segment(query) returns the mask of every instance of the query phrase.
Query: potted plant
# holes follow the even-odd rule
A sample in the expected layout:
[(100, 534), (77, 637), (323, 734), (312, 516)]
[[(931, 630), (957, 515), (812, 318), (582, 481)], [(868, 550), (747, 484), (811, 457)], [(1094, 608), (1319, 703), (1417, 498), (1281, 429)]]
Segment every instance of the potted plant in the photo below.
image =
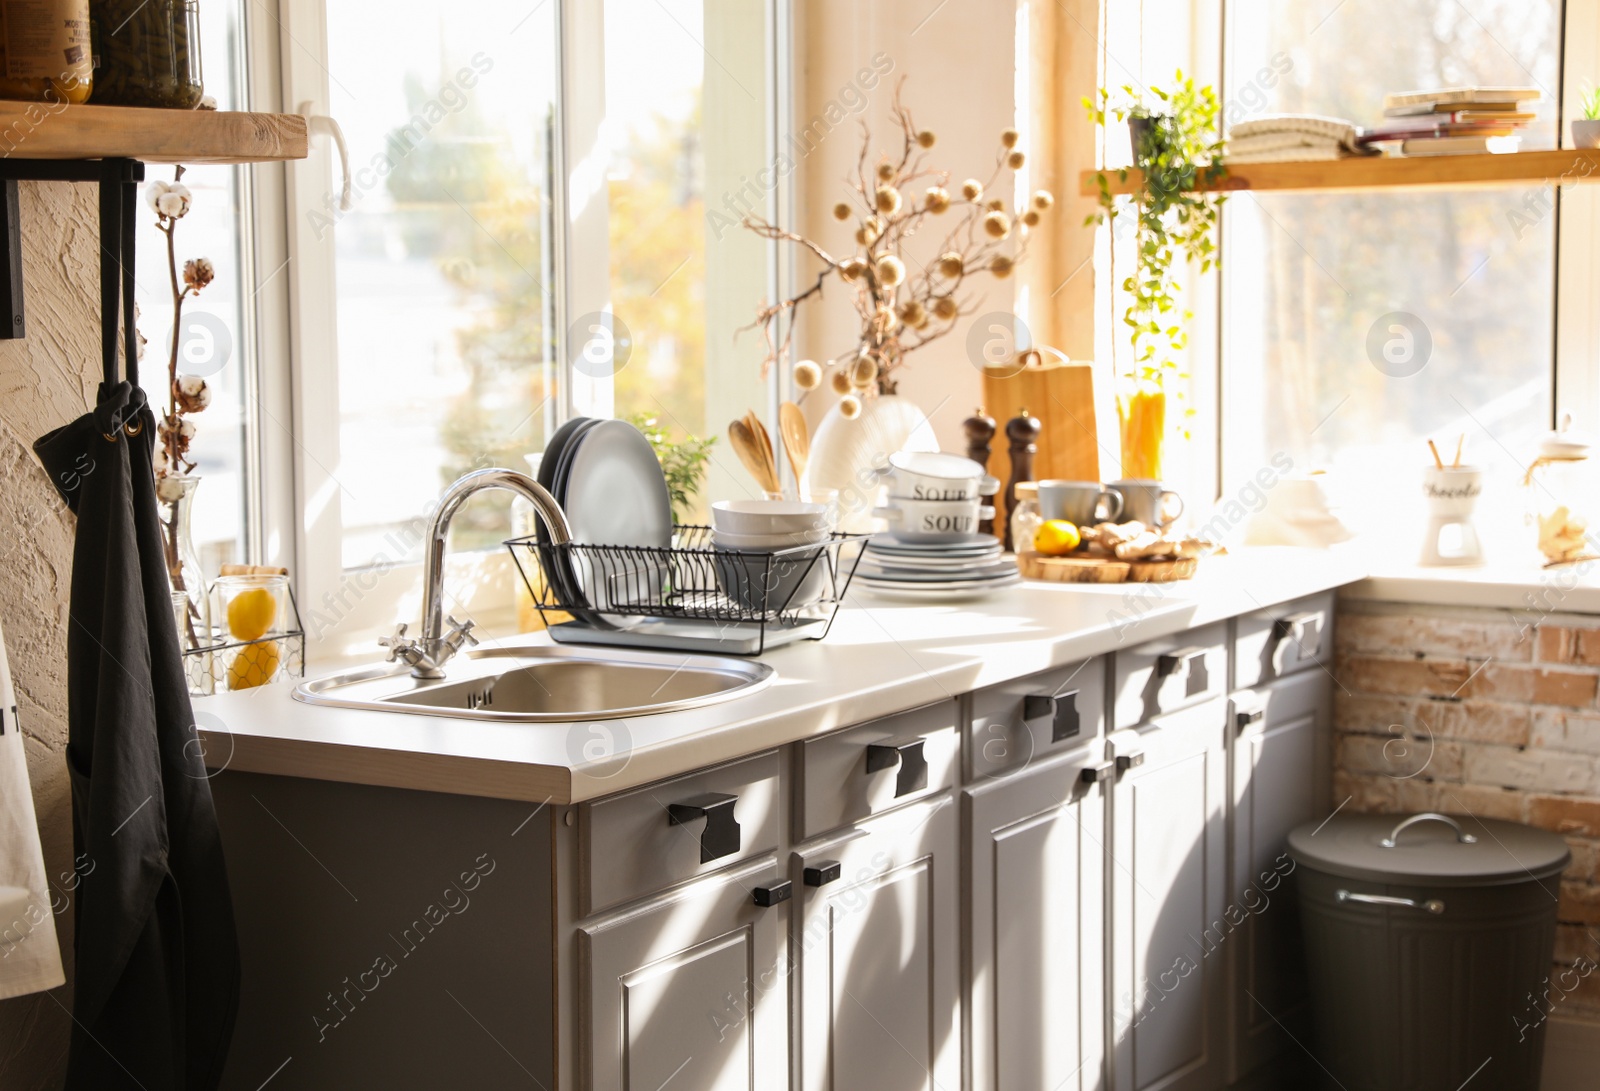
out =
[[(1198, 263), (1202, 274), (1220, 262), (1215, 236), (1223, 195), (1196, 188), (1216, 183), (1227, 173), (1222, 163), (1223, 144), (1218, 129), (1219, 101), (1212, 86), (1199, 87), (1179, 70), (1172, 91), (1149, 87), (1154, 104), (1143, 100), (1131, 86), (1121, 88), (1128, 102), (1112, 107), (1108, 89), (1100, 88), (1097, 100), (1082, 100), (1092, 120), (1105, 129), (1109, 118), (1127, 122), (1136, 167), (1141, 173), (1135, 191), (1122, 199), (1113, 194), (1105, 172), (1098, 174), (1100, 210), (1086, 218), (1086, 225), (1107, 224), (1128, 211), (1135, 215), (1135, 268), (1120, 284), (1130, 298), (1121, 320), (1129, 328), (1133, 357), (1128, 369), (1119, 371), (1117, 402), (1121, 432), (1122, 474), (1128, 478), (1161, 479), (1163, 442), (1168, 431), (1168, 381), (1186, 379), (1178, 358), (1187, 345), (1187, 324), (1194, 315), (1179, 303), (1183, 285), (1178, 278), (1179, 263)], [(1119, 178), (1128, 181), (1131, 168), (1120, 168)]]
[(1581, 149), (1589, 149), (1600, 148), (1600, 89), (1591, 86), (1579, 96), (1579, 105), (1583, 113), (1583, 119), (1574, 119), (1571, 123), (1571, 132), (1574, 145)]

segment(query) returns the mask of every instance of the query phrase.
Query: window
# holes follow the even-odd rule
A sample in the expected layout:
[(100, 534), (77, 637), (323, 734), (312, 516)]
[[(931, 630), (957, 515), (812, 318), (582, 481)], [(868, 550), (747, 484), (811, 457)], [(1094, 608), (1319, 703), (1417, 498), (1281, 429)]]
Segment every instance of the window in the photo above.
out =
[[(1553, 209), (1553, 194), (1547, 186), (1532, 194), (1510, 189), (1332, 195), (1242, 194), (1228, 201), (1224, 215), (1223, 330), (1224, 419), (1242, 425), (1224, 430), (1223, 479), (1244, 481), (1281, 451), (1301, 470), (1328, 469), (1334, 483), (1359, 483), (1361, 493), (1345, 495), (1353, 519), (1415, 509), (1416, 474), (1431, 436), (1451, 459), (1458, 437), (1466, 436), (1466, 459), (1490, 471), (1485, 506), (1515, 503), (1511, 483), (1550, 424), (1553, 410), (1556, 216), (1507, 217), (1533, 196), (1533, 208)], [(1315, 113), (1362, 120), (1381, 117), (1383, 91), (1450, 85), (1529, 85), (1545, 90), (1538, 121), (1523, 136), (1523, 148), (1556, 147), (1562, 6), (1554, 0), (1465, 5), (1386, 0), (1350, 0), (1338, 7), (1236, 0), (1229, 7), (1228, 81), (1231, 122), (1258, 112)]]
[[(353, 174), (352, 208), (341, 211), (327, 158), (294, 169), (289, 205), (297, 260), (299, 490), (308, 521), (299, 553), (313, 630), (358, 641), (415, 614), (422, 528), (442, 487), (471, 469), (494, 465), (524, 468), (570, 414), (652, 417), (671, 435), (704, 434), (770, 397), (755, 365), (756, 342), (734, 339), (768, 289), (771, 259), (764, 243), (725, 226), (729, 193), (761, 213), (774, 192), (749, 185), (769, 160), (774, 35), (770, 5), (742, 0), (607, 0), (604, 4), (488, 0), (467, 12), (446, 0), (399, 0), (378, 20), (356, 3), (283, 0), (291, 63), (284, 101), (313, 101), (343, 128)], [(511, 497), (489, 493), (469, 504), (453, 522), (452, 551), (471, 572), (446, 583), (461, 596), (449, 605), (493, 629), (492, 610), (510, 606), (512, 572), (499, 545), (511, 530)], [(304, 63), (325, 18), (326, 63)]]

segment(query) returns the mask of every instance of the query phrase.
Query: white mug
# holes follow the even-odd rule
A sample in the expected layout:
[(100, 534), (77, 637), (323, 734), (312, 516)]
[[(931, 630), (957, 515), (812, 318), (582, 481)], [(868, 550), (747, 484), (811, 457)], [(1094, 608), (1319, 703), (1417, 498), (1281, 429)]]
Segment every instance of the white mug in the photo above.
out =
[(1000, 487), (999, 479), (986, 474), (979, 463), (961, 456), (940, 452), (897, 452), (889, 457), (889, 492), (892, 499), (902, 498), (927, 501), (975, 500), (980, 497), (994, 495)]
[(946, 501), (891, 497), (886, 506), (875, 509), (872, 514), (889, 522), (891, 533), (900, 540), (929, 543), (944, 543), (962, 541), (975, 537), (981, 520), (994, 518), (993, 506), (980, 504), (978, 499)]

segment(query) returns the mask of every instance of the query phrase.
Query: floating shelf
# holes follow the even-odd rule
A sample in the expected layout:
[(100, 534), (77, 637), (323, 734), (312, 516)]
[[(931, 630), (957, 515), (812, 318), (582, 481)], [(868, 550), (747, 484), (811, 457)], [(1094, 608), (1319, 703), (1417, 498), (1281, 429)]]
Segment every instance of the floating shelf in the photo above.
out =
[(263, 162), (305, 158), (307, 154), (307, 125), (304, 117), (290, 114), (153, 109), (88, 105), (66, 106), (0, 100), (0, 158), (36, 160), (73, 160), (123, 158), (149, 163), (218, 164)]
[[(1216, 184), (1198, 188), (1210, 191), (1345, 192), (1387, 188), (1433, 189), (1515, 185), (1568, 184), (1600, 181), (1600, 150), (1553, 150), (1496, 154), (1402, 157), (1361, 157), (1332, 161), (1235, 164)], [(1105, 172), (1113, 194), (1130, 194), (1140, 186), (1141, 172), (1130, 168), (1124, 180), (1114, 168)], [(1080, 173), (1080, 194), (1093, 197), (1099, 193), (1095, 170)]]

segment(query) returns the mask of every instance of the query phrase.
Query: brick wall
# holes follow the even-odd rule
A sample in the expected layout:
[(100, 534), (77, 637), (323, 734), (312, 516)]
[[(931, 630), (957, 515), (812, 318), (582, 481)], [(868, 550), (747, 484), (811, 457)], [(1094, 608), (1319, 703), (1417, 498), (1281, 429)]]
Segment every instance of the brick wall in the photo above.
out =
[[(1387, 813), (1439, 811), (1522, 821), (1564, 835), (1574, 858), (1562, 881), (1556, 959), (1564, 967), (1583, 956), (1600, 962), (1600, 666), (1600, 617), (1549, 615), (1530, 627), (1526, 614), (1484, 609), (1414, 606), (1341, 600), (1336, 627), (1335, 802), (1349, 799), (1345, 810)], [(1594, 973), (1558, 1004), (1555, 1015), (1600, 1023), (1600, 973)]]

